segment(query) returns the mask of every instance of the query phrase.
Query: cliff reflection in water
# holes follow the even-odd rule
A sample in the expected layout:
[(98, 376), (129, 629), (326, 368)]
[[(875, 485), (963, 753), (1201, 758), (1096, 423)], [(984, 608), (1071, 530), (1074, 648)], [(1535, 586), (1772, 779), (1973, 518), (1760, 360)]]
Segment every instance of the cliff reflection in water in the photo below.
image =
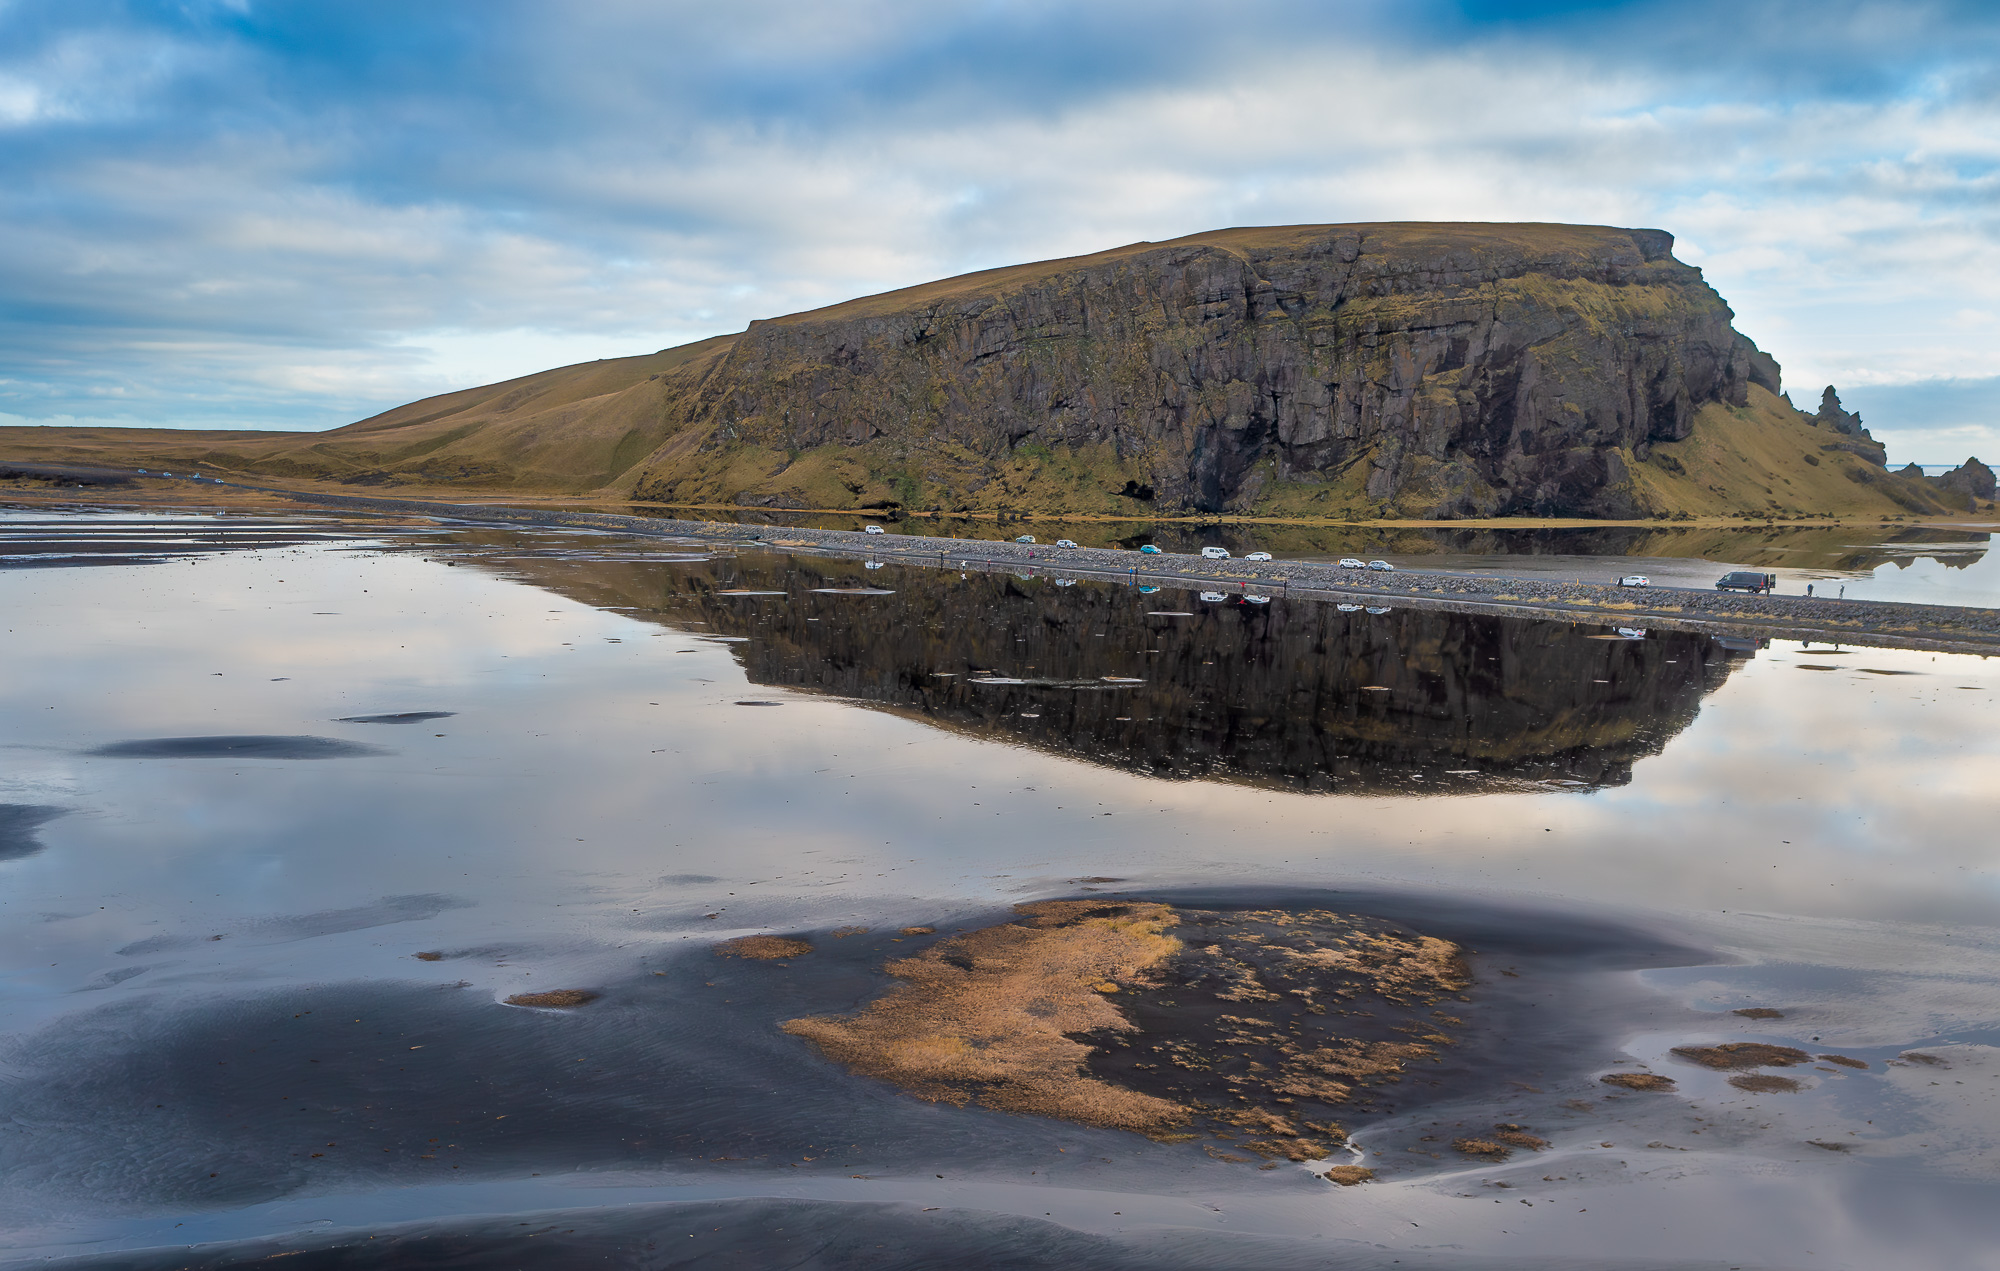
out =
[[(686, 631), (749, 638), (732, 648), (751, 681), (759, 685), (835, 695), (955, 731), (1164, 777), (1222, 778), (1314, 791), (1415, 793), (1624, 784), (1636, 760), (1657, 752), (1695, 717), (1702, 697), (1727, 678), (1730, 654), (1709, 637), (1659, 631), (1641, 640), (1590, 638), (1602, 630), (1557, 623), (1402, 610), (1374, 615), (1315, 602), (1209, 603), (1172, 588), (1148, 596), (1125, 586), (938, 571), (756, 554), (677, 563), (513, 557), (504, 572), (572, 598)], [(891, 595), (820, 594), (814, 588), (888, 588)], [(1151, 616), (1161, 610), (1192, 611), (1192, 617)]]

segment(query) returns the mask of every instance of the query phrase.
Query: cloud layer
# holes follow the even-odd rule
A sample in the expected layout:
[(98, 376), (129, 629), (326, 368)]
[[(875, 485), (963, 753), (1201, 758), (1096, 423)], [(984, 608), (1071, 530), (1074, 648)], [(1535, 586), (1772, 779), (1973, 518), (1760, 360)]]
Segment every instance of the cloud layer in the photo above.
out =
[(1809, 395), (1828, 380), (1861, 391), (1899, 461), (2000, 453), (2000, 20), (1984, 5), (1493, 3), (987, 3), (954, 10), (896, 0), (829, 6), (762, 0), (726, 6), (608, 0), (568, 7), (498, 0), (404, 5), (0, 0), (0, 418), (109, 420), (165, 426), (327, 428), (417, 396), (591, 357), (650, 351), (782, 313), (953, 273), (1234, 224), (1409, 219), (1576, 221), (1665, 227)]

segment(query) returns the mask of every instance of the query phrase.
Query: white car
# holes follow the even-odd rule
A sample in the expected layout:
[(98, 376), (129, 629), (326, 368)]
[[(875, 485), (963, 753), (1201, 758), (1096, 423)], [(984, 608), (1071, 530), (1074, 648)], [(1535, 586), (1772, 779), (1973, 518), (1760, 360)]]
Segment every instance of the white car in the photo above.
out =
[(1642, 640), (1647, 638), (1647, 631), (1641, 628), (1631, 627), (1616, 627), (1614, 629), (1617, 635), (1629, 640)]
[(864, 532), (868, 534), (875, 535), (885, 534), (885, 530), (881, 526), (871, 524), (864, 526)]
[(1346, 569), (1363, 569), (1367, 567), (1365, 562), (1357, 558), (1345, 557), (1338, 560), (1338, 567)]
[(1352, 613), (1361, 612), (1363, 607), (1357, 604), (1341, 603), (1336, 606), (1338, 611), (1345, 613)]
[(1229, 559), (1232, 555), (1226, 548), (1209, 546), (1201, 549), (1201, 556), (1205, 559)]
[(1244, 559), (1248, 561), (1269, 561), (1273, 559), (1272, 555), (1268, 552), (1259, 551), (1247, 554)]
[(1034, 536), (1025, 534), (1017, 537), (1014, 541), (1021, 544), (1035, 544), (1036, 540)]
[(1201, 601), (1209, 603), (1224, 603), (1229, 599), (1225, 593), (1208, 591), (1198, 593), (1198, 597)]
[(1255, 595), (1246, 595), (1241, 598), (1243, 603), (1251, 605), (1266, 605), (1270, 603), (1272, 598), (1267, 596)]
[(865, 561), (864, 568), (870, 570), (876, 570), (884, 567), (884, 563), (877, 561)]
[(1066, 549), (1076, 549), (1079, 545), (1071, 540), (1065, 538), (1056, 540), (1055, 547)]
[(1621, 577), (1617, 580), (1618, 587), (1641, 588), (1650, 588), (1650, 581), (1647, 576), (1634, 574)]
[(1388, 607), (1376, 607), (1372, 606), (1366, 608), (1365, 612), (1371, 615), (1381, 615), (1391, 613), (1392, 609)]
[(1392, 564), (1379, 559), (1367, 562), (1366, 568), (1371, 571), (1384, 572), (1393, 572), (1395, 568)]
[(1078, 580), (1069, 578), (1057, 578), (1052, 580), (1054, 585), (1058, 587), (1070, 587), (1075, 586)]

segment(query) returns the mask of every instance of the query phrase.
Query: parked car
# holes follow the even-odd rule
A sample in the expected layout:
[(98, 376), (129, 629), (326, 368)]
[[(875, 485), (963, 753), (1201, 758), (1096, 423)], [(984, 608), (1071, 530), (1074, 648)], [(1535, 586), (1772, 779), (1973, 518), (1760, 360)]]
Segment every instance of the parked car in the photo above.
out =
[(1620, 577), (1617, 581), (1617, 585), (1621, 587), (1640, 588), (1650, 588), (1650, 581), (1647, 576), (1634, 574)]
[(1076, 585), (1078, 580), (1069, 578), (1057, 578), (1052, 580), (1054, 585), (1058, 587), (1070, 587)]
[(1266, 605), (1270, 603), (1272, 598), (1267, 596), (1255, 595), (1246, 595), (1241, 597), (1242, 603), (1250, 605)]
[(1058, 548), (1067, 549), (1074, 549), (1078, 548), (1078, 544), (1071, 540), (1065, 538), (1057, 540), (1055, 544)]
[(884, 563), (879, 561), (865, 561), (864, 568), (870, 570), (876, 570), (884, 567)]
[(1739, 590), (1752, 593), (1763, 592), (1767, 593), (1775, 589), (1777, 581), (1775, 575), (1751, 571), (1730, 571), (1715, 583), (1716, 590)]
[(1376, 607), (1372, 606), (1366, 608), (1365, 612), (1369, 614), (1378, 616), (1392, 612), (1391, 607)]
[(864, 532), (868, 534), (877, 535), (886, 533), (882, 526), (870, 524), (864, 526)]
[(1642, 640), (1647, 638), (1647, 631), (1641, 628), (1631, 627), (1616, 627), (1614, 629), (1617, 635), (1629, 640)]
[(1362, 569), (1366, 568), (1366, 563), (1358, 558), (1348, 557), (1343, 557), (1338, 562), (1338, 567), (1346, 569)]
[(1246, 561), (1269, 561), (1273, 559), (1271, 553), (1262, 551), (1248, 553), (1244, 558)]
[(1379, 559), (1367, 562), (1366, 567), (1368, 570), (1380, 572), (1393, 572), (1395, 568), (1392, 564)]
[(1336, 606), (1338, 611), (1345, 613), (1352, 613), (1361, 612), (1363, 607), (1357, 604), (1345, 603), (1341, 603)]
[(1161, 590), (1158, 586), (1144, 585), (1137, 588), (1139, 594), (1146, 595), (1155, 594)]
[(1210, 591), (1198, 592), (1198, 600), (1209, 603), (1225, 603), (1229, 598), (1225, 593)]
[(1014, 541), (1022, 544), (1035, 544), (1037, 541), (1034, 536), (1024, 534), (1017, 537)]
[(1146, 544), (1139, 547), (1138, 551), (1143, 554), (1161, 554), (1161, 550), (1158, 546), (1151, 544)]
[(1204, 559), (1229, 559), (1232, 554), (1225, 548), (1211, 546), (1202, 548), (1201, 555)]

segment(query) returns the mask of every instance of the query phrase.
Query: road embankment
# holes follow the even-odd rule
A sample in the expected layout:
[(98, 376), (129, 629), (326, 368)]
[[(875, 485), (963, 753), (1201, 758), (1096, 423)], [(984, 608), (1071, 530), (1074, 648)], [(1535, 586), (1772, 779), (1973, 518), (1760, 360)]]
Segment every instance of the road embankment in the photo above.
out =
[(1627, 589), (1588, 583), (1414, 570), (1387, 573), (1347, 570), (1317, 562), (1214, 560), (1193, 556), (925, 536), (908, 533), (909, 521), (882, 536), (842, 530), (751, 526), (707, 521), (339, 495), (248, 487), (303, 503), (457, 521), (583, 528), (870, 559), (920, 567), (991, 570), (1264, 596), (1573, 621), (1603, 625), (1681, 630), (1728, 637), (1775, 638), (1985, 655), (2000, 655), (2000, 610), (1964, 607), (1669, 588)]

